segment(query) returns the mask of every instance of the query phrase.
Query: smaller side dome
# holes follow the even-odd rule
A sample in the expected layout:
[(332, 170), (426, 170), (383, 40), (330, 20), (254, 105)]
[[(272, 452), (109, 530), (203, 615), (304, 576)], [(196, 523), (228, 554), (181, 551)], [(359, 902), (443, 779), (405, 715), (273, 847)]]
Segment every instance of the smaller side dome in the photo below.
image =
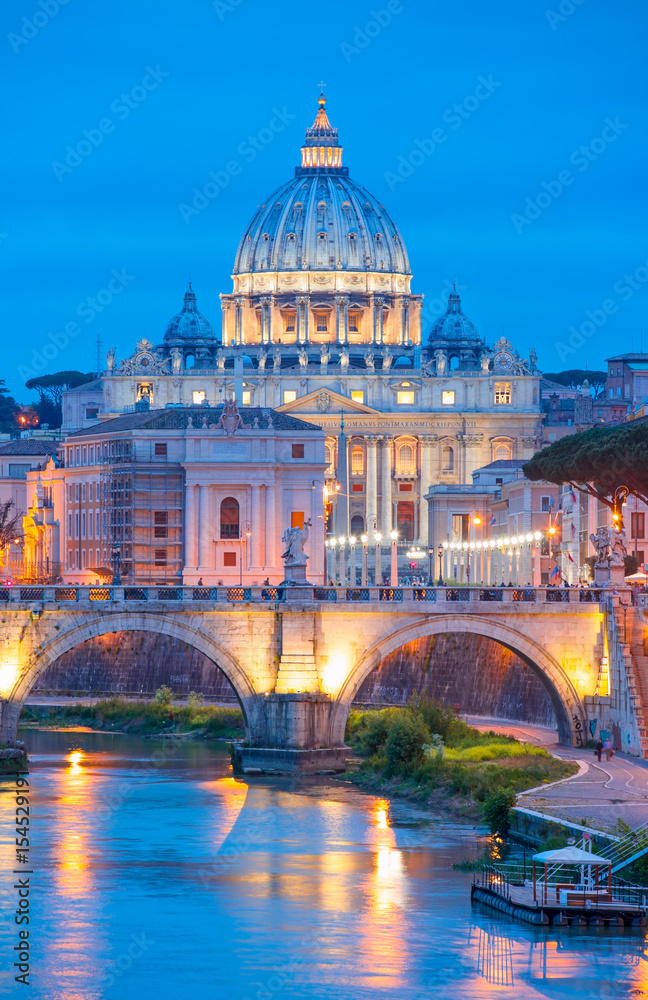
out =
[(455, 285), (448, 298), (448, 304), (446, 313), (437, 319), (432, 326), (429, 336), (429, 343), (441, 341), (467, 341), (478, 342), (482, 340), (475, 325), (463, 312), (461, 305), (461, 300)]
[(197, 308), (196, 296), (190, 283), (184, 298), (183, 309), (171, 319), (166, 328), (164, 336), (165, 345), (173, 346), (183, 342), (216, 342), (216, 335), (210, 322)]

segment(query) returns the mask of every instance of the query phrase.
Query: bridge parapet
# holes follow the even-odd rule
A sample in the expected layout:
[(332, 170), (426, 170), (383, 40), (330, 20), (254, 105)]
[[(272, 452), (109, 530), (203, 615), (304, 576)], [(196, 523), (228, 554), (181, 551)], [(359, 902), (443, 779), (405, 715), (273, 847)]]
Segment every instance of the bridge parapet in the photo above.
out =
[(77, 586), (23, 585), (0, 587), (0, 603), (58, 605), (122, 605), (127, 607), (158, 602), (169, 608), (190, 604), (193, 610), (213, 610), (214, 606), (228, 607), (234, 604), (365, 604), (384, 603), (397, 604), (410, 603), (441, 606), (450, 605), (455, 612), (460, 605), (468, 605), (483, 612), (488, 604), (560, 605), (601, 604), (604, 600), (604, 590), (592, 589), (537, 587), (419, 587), (309, 587), (273, 587), (121, 586)]

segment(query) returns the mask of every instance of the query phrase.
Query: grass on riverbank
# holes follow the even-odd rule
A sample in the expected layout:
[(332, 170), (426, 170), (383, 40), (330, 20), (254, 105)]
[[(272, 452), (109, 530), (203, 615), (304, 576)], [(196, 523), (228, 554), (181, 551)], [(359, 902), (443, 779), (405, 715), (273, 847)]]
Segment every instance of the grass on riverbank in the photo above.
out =
[(434, 806), (443, 806), (464, 817), (486, 819), (494, 830), (506, 833), (508, 807), (514, 800), (515, 793), (546, 783), (562, 779), (576, 773), (577, 765), (555, 759), (544, 749), (523, 743), (502, 734), (479, 732), (440, 704), (415, 695), (406, 707), (350, 713), (345, 737), (362, 761), (360, 769), (350, 776), (355, 783), (367, 790), (403, 796)]
[(244, 724), (241, 709), (190, 704), (183, 706), (172, 706), (166, 701), (131, 701), (118, 697), (111, 697), (90, 705), (77, 704), (68, 706), (24, 706), (20, 719), (20, 725), (48, 728), (69, 728), (80, 726), (101, 730), (114, 730), (145, 736), (167, 733), (182, 734), (205, 738), (241, 739), (244, 735)]

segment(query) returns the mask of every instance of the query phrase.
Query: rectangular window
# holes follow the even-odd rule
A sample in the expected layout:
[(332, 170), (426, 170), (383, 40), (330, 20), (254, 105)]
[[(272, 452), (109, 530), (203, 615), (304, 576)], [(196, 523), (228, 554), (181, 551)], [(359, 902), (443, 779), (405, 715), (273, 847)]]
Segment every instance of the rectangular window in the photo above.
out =
[(27, 472), (31, 470), (31, 464), (16, 464), (10, 463), (8, 468), (9, 474), (9, 478), (16, 479), (26, 479)]
[(609, 399), (612, 399), (613, 397), (613, 389), (611, 386), (609, 389)]
[(80, 464), (80, 448), (76, 446), (75, 453), (75, 465), (78, 467)]
[(359, 483), (353, 483), (352, 486), (352, 492), (361, 493), (365, 490), (363, 484)]
[(316, 328), (317, 332), (328, 332), (328, 312), (316, 312), (315, 316), (316, 322)]
[(77, 482), (75, 485), (75, 502), (79, 503), (79, 485)]
[(86, 512), (82, 510), (81, 517), (81, 537), (85, 539), (86, 537)]
[(86, 549), (84, 548), (81, 553), (82, 561), (81, 563), (81, 567), (84, 571), (86, 568)]
[(154, 561), (156, 567), (165, 567), (167, 563), (167, 553), (165, 548), (154, 549)]
[(201, 390), (193, 390), (192, 395), (192, 401), (194, 405), (199, 405), (203, 403), (206, 397), (205, 391)]
[(541, 496), (541, 512), (549, 512), (551, 508), (550, 505), (550, 496)]
[(294, 390), (284, 390), (283, 395), (283, 404), (286, 404), (295, 401), (297, 397), (297, 392)]
[(93, 513), (91, 509), (88, 513), (88, 538), (94, 538), (93, 531)]
[(68, 513), (68, 538), (72, 538), (73, 534), (73, 517), (72, 513)]
[(79, 568), (79, 550), (75, 548), (74, 557), (75, 563), (74, 568), (78, 570)]
[(81, 487), (81, 498), (82, 502), (86, 502), (86, 485), (84, 482)]
[(168, 535), (168, 511), (154, 511), (154, 537), (159, 538), (166, 538)]
[(294, 332), (295, 328), (296, 312), (287, 312), (284, 314), (285, 322), (285, 332)]
[(95, 564), (98, 568), (100, 565), (100, 549), (98, 548), (95, 550), (96, 554), (96, 562)]
[(242, 404), (247, 406), (251, 405), (252, 399), (252, 392), (249, 390), (244, 390), (242, 394)]
[(397, 403), (401, 405), (410, 405), (414, 404), (415, 400), (415, 393), (412, 391), (397, 391)]
[(360, 403), (364, 403), (364, 390), (353, 390), (351, 393), (352, 400)]
[(82, 450), (82, 463), (84, 466), (87, 465), (87, 446), (84, 446)]
[(450, 390), (448, 391), (442, 391), (442, 405), (455, 405), (455, 391)]
[(292, 443), (292, 459), (299, 459), (304, 458), (304, 443)]
[(101, 536), (100, 517), (99, 509), (95, 509), (95, 524), (96, 536), (98, 540)]
[(94, 464), (94, 446), (90, 446), (89, 449), (89, 464), (92, 465)]
[(617, 397), (620, 398), (621, 396), (621, 385), (617, 386)]
[(643, 539), (645, 536), (645, 514), (642, 512), (631, 513), (631, 537), (637, 539)]
[(98, 412), (98, 407), (86, 407), (86, 419), (96, 419)]
[(167, 455), (167, 442), (156, 442), (154, 446), (154, 452), (155, 456), (166, 457)]
[(304, 522), (304, 512), (292, 511), (291, 514), (291, 527), (303, 528)]
[(350, 333), (354, 333), (359, 332), (360, 315), (359, 313), (349, 312), (349, 324), (348, 328)]
[(511, 403), (511, 383), (505, 382), (496, 382), (494, 388), (494, 401), (495, 405), (506, 405)]
[(77, 511), (74, 516), (74, 537), (77, 538), (79, 537), (79, 512)]
[(88, 487), (88, 500), (93, 503), (94, 498), (93, 494), (94, 490), (94, 484), (89, 482)]
[(235, 567), (237, 563), (236, 562), (236, 552), (223, 552), (223, 565), (226, 567)]
[(70, 503), (73, 502), (73, 485), (69, 483), (68, 488), (68, 500)]
[(625, 384), (624, 389), (624, 395), (625, 399), (630, 398), (630, 386), (629, 384)]

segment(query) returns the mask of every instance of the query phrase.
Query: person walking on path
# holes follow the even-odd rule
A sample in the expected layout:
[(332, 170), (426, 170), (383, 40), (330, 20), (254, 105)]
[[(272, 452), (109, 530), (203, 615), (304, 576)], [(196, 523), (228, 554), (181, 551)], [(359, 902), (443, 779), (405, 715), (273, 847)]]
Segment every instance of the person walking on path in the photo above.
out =
[(599, 738), (595, 746), (595, 753), (600, 763), (601, 758), (604, 747), (604, 745), (600, 738)]
[(606, 761), (610, 761), (614, 753), (610, 737), (607, 737), (604, 743), (603, 748), (605, 752), (606, 757)]

